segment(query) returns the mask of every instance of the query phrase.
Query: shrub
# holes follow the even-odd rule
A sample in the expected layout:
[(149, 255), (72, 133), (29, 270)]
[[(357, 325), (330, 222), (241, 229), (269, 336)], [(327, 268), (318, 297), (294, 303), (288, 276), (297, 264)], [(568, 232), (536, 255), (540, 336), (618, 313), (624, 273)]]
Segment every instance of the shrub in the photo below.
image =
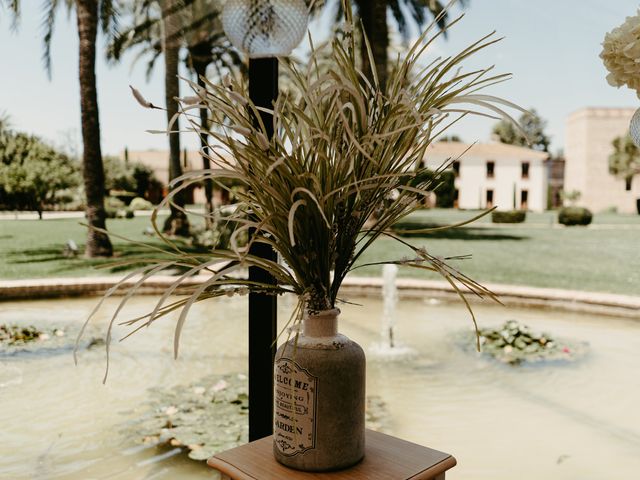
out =
[[(199, 228), (194, 226), (191, 231), (191, 238), (193, 245), (209, 250), (214, 248), (223, 249), (231, 249), (231, 237), (239, 225), (237, 222), (227, 220), (234, 213), (235, 208), (215, 209), (211, 217), (213, 223), (209, 228), (203, 227)], [(247, 234), (245, 230), (237, 235), (236, 242), (239, 247), (246, 245), (247, 241)]]
[(78, 186), (71, 188), (57, 191), (55, 195), (55, 203), (57, 209), (67, 211), (84, 211), (86, 207), (86, 204), (83, 187)]
[(112, 196), (109, 196), (105, 198), (105, 208), (115, 210), (122, 209), (126, 206), (124, 202), (121, 200), (117, 198)]
[(508, 211), (493, 211), (491, 217), (493, 223), (521, 223), (525, 221), (526, 217), (526, 210), (510, 210)]
[(560, 209), (558, 215), (558, 219), (559, 223), (567, 226), (582, 225), (587, 225), (591, 223), (593, 217), (592, 212), (587, 209), (583, 207), (576, 207), (572, 206), (570, 207), (564, 207)]
[(126, 208), (122, 208), (116, 209), (107, 207), (105, 208), (106, 214), (106, 218), (111, 219), (130, 219), (134, 218), (134, 211), (130, 209)]
[(135, 210), (152, 210), (153, 208), (153, 204), (147, 200), (143, 198), (139, 197), (135, 197), (131, 202), (129, 206), (130, 209)]
[(106, 217), (110, 219), (119, 218), (133, 218), (134, 215), (132, 210), (126, 207), (126, 204), (121, 200), (117, 198), (112, 196), (105, 197), (105, 205)]

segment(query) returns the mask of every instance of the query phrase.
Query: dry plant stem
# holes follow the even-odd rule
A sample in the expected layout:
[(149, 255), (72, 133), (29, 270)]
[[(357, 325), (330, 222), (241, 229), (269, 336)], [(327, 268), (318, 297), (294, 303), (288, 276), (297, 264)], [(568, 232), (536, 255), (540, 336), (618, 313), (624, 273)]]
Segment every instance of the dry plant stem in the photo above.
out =
[[(464, 62), (500, 40), (490, 33), (457, 54), (423, 66), (418, 62), (439, 35), (429, 27), (403, 57), (396, 60), (383, 91), (374, 76), (371, 81), (356, 67), (356, 45), (349, 1), (344, 3), (348, 27), (331, 42), (331, 63), (319, 68), (319, 50), (314, 46), (306, 65), (282, 62), (291, 89), (273, 104), (274, 137), (268, 140), (259, 110), (248, 97), (246, 85), (239, 79), (227, 77), (221, 86), (204, 79), (203, 86), (185, 79), (199, 99), (182, 103), (180, 113), (193, 133), (210, 137), (207, 154), (214, 169), (190, 172), (173, 181), (171, 193), (151, 216), (154, 228), (175, 260), (190, 266), (186, 273), (174, 281), (150, 314), (127, 323), (132, 329), (151, 324), (167, 313), (182, 309), (176, 327), (174, 350), (178, 352), (180, 333), (192, 305), (202, 300), (243, 290), (267, 292), (276, 295), (293, 291), (299, 298), (296, 316), (304, 309), (317, 311), (335, 308), (342, 281), (371, 244), (383, 234), (412, 249), (416, 257), (406, 260), (393, 259), (388, 262), (437, 272), (451, 284), (476, 320), (465, 297), (465, 292), (496, 300), (492, 293), (436, 257), (388, 232), (399, 219), (420, 208), (424, 198), (439, 185), (441, 173), (454, 158), (433, 173), (422, 162), (435, 138), (466, 115), (478, 115), (514, 119), (505, 109), (525, 110), (501, 98), (479, 92), (508, 78), (508, 74), (492, 74), (493, 67), (465, 71)], [(176, 204), (172, 198), (189, 185), (205, 180), (216, 182), (232, 180), (243, 186), (235, 212), (226, 218), (238, 224), (240, 232), (256, 231), (248, 240), (266, 242), (278, 252), (283, 262), (266, 261), (238, 248), (233, 236), (230, 249), (213, 249), (202, 256), (186, 254), (157, 227), (158, 209)], [(234, 262), (227, 270), (217, 271), (206, 284), (181, 290), (189, 295), (187, 301), (164, 305), (187, 276), (210, 269), (219, 261)], [(246, 278), (226, 274), (252, 266), (264, 268), (278, 281), (276, 285), (251, 284)], [(195, 109), (207, 109), (210, 121), (209, 128), (203, 133)], [(461, 17), (449, 22), (449, 29), (457, 25)]]

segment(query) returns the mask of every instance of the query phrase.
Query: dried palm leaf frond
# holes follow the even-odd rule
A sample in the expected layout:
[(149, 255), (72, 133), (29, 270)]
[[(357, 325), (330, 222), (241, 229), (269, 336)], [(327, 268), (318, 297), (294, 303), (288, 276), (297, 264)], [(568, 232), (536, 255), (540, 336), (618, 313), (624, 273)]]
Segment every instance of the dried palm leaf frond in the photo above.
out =
[[(419, 61), (440, 33), (428, 28), (403, 57), (395, 61), (384, 92), (357, 68), (353, 18), (347, 14), (348, 29), (332, 41), (331, 62), (323, 61), (323, 69), (316, 69), (316, 50), (312, 49), (309, 61), (303, 66), (282, 62), (289, 82), (289, 94), (279, 97), (271, 109), (258, 108), (248, 96), (246, 85), (239, 79), (227, 78), (221, 86), (207, 81), (206, 90), (189, 81), (198, 99), (184, 104), (182, 114), (190, 123), (189, 129), (197, 134), (200, 128), (192, 110), (207, 109), (211, 120), (209, 157), (214, 168), (187, 174), (174, 181), (176, 187), (157, 209), (172, 203), (172, 196), (196, 182), (230, 179), (243, 185), (236, 210), (227, 220), (238, 224), (236, 232), (251, 232), (249, 243), (265, 242), (278, 252), (283, 262), (264, 260), (233, 244), (229, 250), (214, 249), (203, 255), (186, 254), (166, 238), (166, 248), (175, 254), (174, 261), (190, 267), (163, 296), (148, 316), (127, 323), (136, 329), (150, 324), (169, 311), (182, 309), (176, 329), (175, 351), (189, 307), (198, 301), (220, 295), (258, 291), (276, 295), (287, 292), (295, 293), (311, 312), (335, 307), (341, 284), (366, 249), (383, 234), (413, 249), (416, 258), (396, 262), (410, 267), (431, 270), (443, 276), (464, 300), (464, 292), (493, 298), (491, 292), (437, 258), (390, 233), (390, 227), (423, 204), (423, 198), (438, 186), (440, 169), (434, 176), (422, 162), (433, 139), (466, 114), (513, 119), (504, 108), (523, 110), (515, 104), (478, 91), (507, 79), (509, 75), (494, 75), (491, 68), (469, 71), (462, 69), (468, 59), (499, 40), (492, 32), (453, 56), (437, 59), (425, 66)], [(166, 306), (168, 298), (189, 275), (211, 269), (211, 278), (201, 285), (181, 289), (188, 297)], [(275, 284), (251, 283), (246, 277), (229, 275), (248, 266), (259, 266), (275, 277)], [(260, 111), (272, 114), (275, 134), (269, 139)], [(157, 273), (153, 264), (144, 268), (144, 274)], [(448, 30), (459, 21), (459, 17), (448, 24)]]

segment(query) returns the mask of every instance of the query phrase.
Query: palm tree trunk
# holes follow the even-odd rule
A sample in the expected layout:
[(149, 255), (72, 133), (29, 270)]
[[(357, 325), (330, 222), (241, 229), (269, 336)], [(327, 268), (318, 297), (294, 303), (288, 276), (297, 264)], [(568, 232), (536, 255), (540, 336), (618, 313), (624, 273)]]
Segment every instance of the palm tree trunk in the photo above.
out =
[[(359, 14), (363, 25), (364, 31), (369, 41), (373, 58), (375, 65), (375, 69), (381, 90), (384, 91), (386, 86), (388, 73), (388, 56), (389, 36), (387, 20), (387, 0), (357, 0)], [(373, 73), (370, 62), (366, 45), (363, 40), (361, 43), (361, 60), (362, 64), (361, 69), (370, 80), (373, 81)]]
[[(199, 108), (200, 118), (200, 137), (201, 153), (203, 165), (203, 169), (207, 170), (211, 167), (208, 155), (208, 134), (206, 133), (208, 129), (208, 109)], [(205, 221), (207, 228), (211, 227), (213, 223), (212, 212), (213, 214), (213, 181), (210, 179), (204, 179), (205, 203)], [(197, 77), (197, 83), (202, 89), (206, 88), (206, 84), (203, 78), (206, 74), (206, 69), (208, 64), (206, 61), (194, 60), (192, 65)], [(191, 58), (199, 58), (199, 52), (191, 52)], [(205, 45), (205, 50), (209, 50)]]
[(98, 0), (78, 0), (76, 9), (79, 40), (79, 73), (81, 108), (81, 120), (83, 144), (83, 176), (86, 198), (86, 215), (89, 226), (88, 236), (85, 251), (86, 257), (94, 257), (111, 256), (113, 252), (112, 246), (108, 235), (95, 229), (106, 229), (106, 214), (104, 206), (105, 182), (100, 142), (100, 131), (95, 68), (95, 57), (98, 17)]
[[(167, 121), (170, 122), (178, 111), (179, 85), (178, 72), (180, 44), (180, 9), (176, 0), (161, 0), (163, 31), (163, 43), (165, 70), (165, 94)], [(172, 128), (173, 133), (169, 134), (169, 178), (172, 180), (182, 175), (180, 152), (179, 122), (176, 118)], [(188, 236), (189, 232), (189, 223), (185, 213), (172, 204), (170, 215), (164, 225), (164, 231), (171, 235)], [(173, 202), (179, 207), (185, 207), (185, 199), (184, 190), (173, 196)], [(180, 185), (174, 185), (174, 189)]]

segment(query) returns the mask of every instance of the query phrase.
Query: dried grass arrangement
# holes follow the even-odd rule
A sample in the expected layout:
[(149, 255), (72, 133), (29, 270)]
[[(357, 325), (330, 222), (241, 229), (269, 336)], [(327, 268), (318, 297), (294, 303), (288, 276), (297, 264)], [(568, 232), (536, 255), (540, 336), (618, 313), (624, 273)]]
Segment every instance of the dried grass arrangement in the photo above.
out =
[[(157, 213), (172, 201), (171, 195), (164, 199), (152, 217), (154, 227), (173, 257), (169, 262), (149, 259), (148, 264), (124, 277), (123, 282), (139, 276), (113, 316), (112, 325), (122, 307), (148, 277), (179, 265), (188, 269), (163, 294), (150, 314), (124, 322), (134, 332), (179, 309), (174, 346), (177, 354), (181, 331), (192, 304), (210, 298), (256, 291), (274, 295), (294, 293), (300, 300), (291, 320), (300, 319), (302, 310), (317, 311), (334, 308), (339, 300), (340, 285), (366, 249), (383, 234), (411, 248), (416, 256), (388, 263), (437, 272), (450, 283), (472, 313), (464, 292), (494, 298), (491, 292), (422, 248), (415, 247), (392, 233), (389, 227), (421, 206), (423, 197), (438, 186), (438, 179), (421, 164), (430, 143), (466, 114), (513, 120), (504, 108), (525, 111), (513, 103), (479, 91), (510, 78), (508, 74), (492, 74), (492, 68), (464, 72), (465, 61), (499, 40), (492, 32), (453, 56), (435, 59), (424, 67), (418, 61), (441, 34), (432, 25), (394, 65), (384, 92), (375, 78), (372, 84), (356, 66), (355, 28), (349, 9), (342, 34), (333, 39), (330, 67), (316, 68), (316, 49), (312, 47), (310, 60), (303, 68), (282, 60), (292, 91), (279, 97), (272, 109), (275, 134), (270, 140), (257, 108), (248, 97), (247, 87), (240, 79), (227, 78), (219, 85), (208, 82), (206, 90), (189, 81), (196, 95), (183, 100), (181, 115), (189, 121), (189, 131), (199, 133), (196, 109), (207, 108), (212, 120), (209, 154), (214, 169), (191, 172), (178, 179), (172, 196), (190, 185), (210, 178), (224, 189), (221, 181), (231, 179), (245, 187), (236, 210), (227, 220), (238, 224), (228, 250), (213, 249), (204, 255), (186, 254), (156, 227)], [(240, 248), (234, 240), (238, 234), (251, 231), (249, 242), (265, 242), (279, 253), (280, 263), (250, 255), (248, 248)], [(263, 267), (276, 279), (275, 285), (254, 283), (237, 273), (251, 266)], [(211, 276), (201, 285), (178, 288), (188, 276), (208, 272)], [(459, 16), (446, 27), (450, 30), (463, 16)], [(184, 295), (172, 301), (169, 297), (178, 292)], [(372, 215), (384, 204), (380, 214)], [(105, 297), (115, 292), (115, 286)]]

